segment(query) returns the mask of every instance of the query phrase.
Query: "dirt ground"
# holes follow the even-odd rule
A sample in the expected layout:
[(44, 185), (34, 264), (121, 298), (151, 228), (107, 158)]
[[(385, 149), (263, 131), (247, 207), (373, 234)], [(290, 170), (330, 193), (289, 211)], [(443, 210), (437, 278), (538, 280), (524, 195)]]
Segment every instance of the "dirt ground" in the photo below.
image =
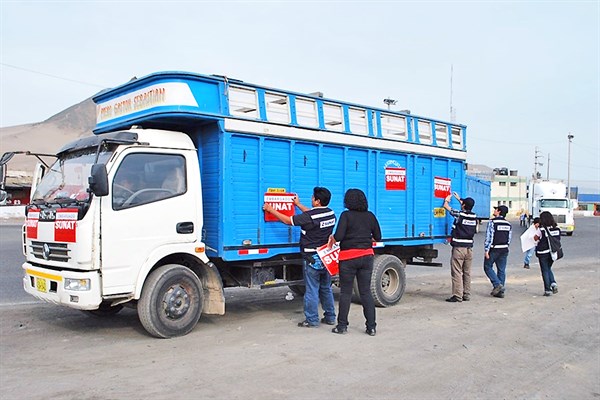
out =
[(448, 303), (443, 300), (450, 295), (449, 268), (407, 267), (407, 291), (401, 302), (394, 307), (377, 310), (378, 332), (374, 338), (364, 334), (364, 322), (360, 305), (352, 304), (349, 335), (334, 335), (326, 325), (314, 329), (298, 328), (295, 323), (303, 319), (301, 298), (285, 301), (286, 288), (266, 290), (235, 289), (226, 291), (227, 311), (225, 316), (203, 316), (195, 330), (185, 337), (165, 340), (149, 338), (138, 321), (135, 310), (126, 309), (112, 319), (99, 320), (74, 310), (41, 303), (0, 307), (1, 366), (0, 399), (420, 399), (600, 399), (600, 295), (597, 257), (561, 260), (554, 268), (561, 292), (548, 298), (541, 296), (543, 288), (537, 262), (530, 270), (522, 269), (519, 253), (509, 259), (506, 298), (500, 299), (489, 296), (491, 287), (478, 262), (474, 263), (473, 292), (471, 302)]

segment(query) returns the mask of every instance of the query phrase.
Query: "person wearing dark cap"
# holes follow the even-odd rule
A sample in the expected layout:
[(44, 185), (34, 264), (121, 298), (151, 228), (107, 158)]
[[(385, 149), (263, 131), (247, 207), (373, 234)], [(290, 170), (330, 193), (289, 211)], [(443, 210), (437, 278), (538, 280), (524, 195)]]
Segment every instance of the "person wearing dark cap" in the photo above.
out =
[(450, 243), (452, 247), (451, 264), (452, 296), (446, 299), (447, 302), (461, 302), (470, 300), (471, 274), (472, 256), (473, 238), (476, 232), (476, 227), (478, 222), (476, 214), (471, 211), (476, 201), (469, 197), (463, 199), (454, 191), (454, 195), (461, 205), (461, 210), (452, 209), (449, 203), (452, 196), (448, 195), (445, 199), (443, 207), (455, 218), (452, 228)]
[[(510, 242), (512, 237), (512, 226), (505, 218), (509, 210), (504, 204), (494, 208), (493, 217), (488, 224), (484, 246), (484, 271), (489, 279), (493, 287), (491, 294), (493, 297), (504, 298), (505, 288), (506, 268)], [(493, 270), (495, 263), (497, 272)]]

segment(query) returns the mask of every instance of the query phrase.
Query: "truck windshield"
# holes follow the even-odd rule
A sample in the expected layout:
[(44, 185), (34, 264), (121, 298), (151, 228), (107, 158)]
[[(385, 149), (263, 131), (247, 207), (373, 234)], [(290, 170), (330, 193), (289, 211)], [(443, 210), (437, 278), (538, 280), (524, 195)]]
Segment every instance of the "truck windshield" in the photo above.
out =
[(568, 203), (566, 199), (542, 199), (540, 202), (540, 207), (543, 208), (568, 208)]
[[(87, 191), (91, 167), (95, 160), (96, 148), (89, 148), (66, 154), (55, 162), (45, 174), (37, 187), (32, 199), (33, 204), (70, 204), (84, 202), (89, 200), (90, 195)], [(113, 151), (102, 151), (99, 156), (98, 163), (105, 163), (111, 155)]]

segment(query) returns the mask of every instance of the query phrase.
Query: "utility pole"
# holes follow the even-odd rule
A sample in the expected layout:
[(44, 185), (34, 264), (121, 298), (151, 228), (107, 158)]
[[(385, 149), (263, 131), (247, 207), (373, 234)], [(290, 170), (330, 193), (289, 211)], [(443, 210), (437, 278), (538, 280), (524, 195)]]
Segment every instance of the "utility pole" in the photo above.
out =
[(533, 179), (535, 180), (540, 178), (541, 174), (539, 174), (537, 170), (537, 166), (543, 166), (543, 163), (539, 162), (538, 163), (538, 159), (543, 157), (540, 153), (539, 149), (536, 145), (535, 149), (534, 158), (534, 170)]
[(547, 162), (547, 174), (546, 179), (549, 180), (550, 161), (550, 153), (548, 153)]
[(570, 201), (571, 196), (570, 175), (570, 169), (571, 165), (570, 161), (571, 153), (571, 144), (572, 140), (575, 136), (569, 133), (567, 137), (568, 139), (568, 165), (567, 186), (567, 197)]

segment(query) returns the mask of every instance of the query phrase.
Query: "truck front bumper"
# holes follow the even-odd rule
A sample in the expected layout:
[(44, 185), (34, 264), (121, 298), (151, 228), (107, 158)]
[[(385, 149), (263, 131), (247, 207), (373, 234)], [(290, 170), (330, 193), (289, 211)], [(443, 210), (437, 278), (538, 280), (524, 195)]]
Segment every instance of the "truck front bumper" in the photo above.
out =
[[(21, 267), (24, 269), (23, 286), (26, 292), (44, 301), (83, 310), (94, 310), (98, 308), (102, 300), (99, 273), (95, 271), (82, 272), (66, 271), (58, 271), (34, 266), (27, 262)], [(87, 290), (69, 290), (65, 287), (66, 283), (72, 281), (85, 282), (87, 286)]]

